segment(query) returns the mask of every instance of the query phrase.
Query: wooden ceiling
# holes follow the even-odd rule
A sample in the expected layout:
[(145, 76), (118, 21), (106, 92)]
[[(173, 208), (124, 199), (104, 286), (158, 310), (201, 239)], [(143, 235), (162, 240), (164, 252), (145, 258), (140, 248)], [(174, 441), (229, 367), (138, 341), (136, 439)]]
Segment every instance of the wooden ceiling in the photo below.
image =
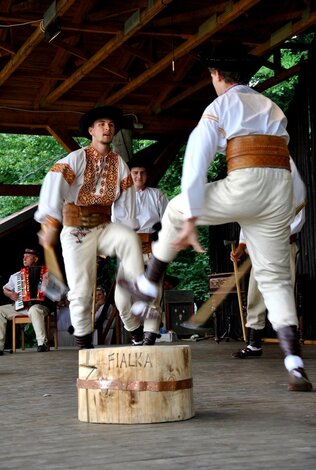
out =
[[(298, 70), (284, 71), (277, 61), (279, 49), (294, 36), (315, 30), (316, 21), (316, 0), (208, 0), (55, 0), (0, 0), (0, 133), (19, 133), (39, 135), (52, 135), (67, 148), (73, 148), (72, 138), (78, 136), (78, 122), (82, 113), (97, 105), (110, 104), (121, 107), (135, 138), (158, 139), (178, 135), (187, 135), (196, 123), (203, 109), (214, 96), (208, 73), (197, 58), (200, 53), (211, 53), (221, 41), (230, 40), (243, 43), (248, 47), (249, 53), (266, 59), (274, 52), (275, 83)], [(60, 28), (60, 33), (50, 43), (47, 36), (52, 25)]]

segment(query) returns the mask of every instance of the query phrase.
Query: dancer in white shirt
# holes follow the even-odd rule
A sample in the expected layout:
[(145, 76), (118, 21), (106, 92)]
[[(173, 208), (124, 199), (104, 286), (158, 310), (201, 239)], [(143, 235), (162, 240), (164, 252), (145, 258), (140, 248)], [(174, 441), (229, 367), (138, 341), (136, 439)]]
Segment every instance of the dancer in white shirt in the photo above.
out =
[[(74, 328), (74, 336), (79, 349), (92, 348), (91, 307), (92, 293), (95, 287), (97, 256), (115, 256), (119, 259), (122, 272), (132, 279), (145, 271), (139, 239), (134, 230), (139, 227), (135, 215), (135, 191), (128, 166), (120, 156), (111, 150), (111, 143), (114, 136), (120, 129), (122, 120), (122, 113), (118, 108), (111, 106), (103, 106), (92, 109), (82, 116), (80, 126), (82, 134), (92, 140), (91, 145), (71, 153), (53, 166), (44, 179), (41, 191), (38, 209), (34, 218), (45, 227), (40, 233), (40, 241), (43, 246), (52, 246), (58, 242), (59, 230), (69, 291), (71, 322)], [(126, 301), (126, 292), (118, 284), (115, 293), (115, 302), (120, 313)], [(131, 332), (138, 327), (138, 320), (128, 311), (122, 320), (126, 329)]]
[[(153, 247), (153, 256), (144, 275), (140, 276), (135, 283), (126, 279), (121, 280), (121, 285), (139, 299), (133, 309), (139, 310), (146, 300), (154, 298), (157, 293), (157, 284), (170, 262), (175, 258), (178, 252), (191, 246), (198, 252), (203, 252), (197, 236), (196, 225), (215, 225), (238, 222), (242, 229), (245, 237), (254, 275), (268, 311), (269, 319), (278, 336), (285, 358), (284, 363), (289, 375), (289, 391), (309, 391), (313, 388), (304, 369), (297, 329), (298, 321), (290, 272), (289, 240), (291, 223), (294, 216), (293, 195), (288, 146), (289, 136), (286, 129), (287, 120), (281, 109), (268, 98), (246, 85), (254, 71), (254, 61), (241, 50), (237, 51), (237, 44), (230, 44), (216, 56), (207, 60), (213, 86), (218, 96), (204, 111), (198, 124), (189, 137), (186, 149), (183, 168), (181, 194), (170, 201), (164, 214), (158, 240)], [(228, 174), (226, 178), (207, 184), (207, 169), (218, 151), (226, 155)]]

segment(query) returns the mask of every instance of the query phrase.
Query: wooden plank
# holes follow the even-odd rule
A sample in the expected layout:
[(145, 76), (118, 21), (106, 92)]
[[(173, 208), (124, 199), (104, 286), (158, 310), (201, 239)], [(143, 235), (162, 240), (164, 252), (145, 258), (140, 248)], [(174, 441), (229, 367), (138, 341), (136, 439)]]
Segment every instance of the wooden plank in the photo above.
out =
[[(217, 344), (211, 340), (196, 342), (183, 341), (174, 344), (188, 344), (192, 351), (193, 395), (196, 416), (187, 421), (153, 424), (92, 424), (79, 422), (77, 416), (78, 408), (76, 382), (78, 375), (78, 350), (65, 348), (37, 354), (36, 349), (27, 349), (11, 355), (7, 352), (0, 359), (0, 403), (2, 424), (0, 431), (2, 468), (25, 469), (87, 468), (119, 470), (123, 468), (128, 470), (143, 469), (160, 470), (231, 468), (235, 470), (249, 469), (249, 461), (253, 470), (292, 470), (313, 468), (315, 461), (315, 393), (301, 393), (287, 392), (287, 378), (280, 349), (276, 344), (265, 344), (262, 358), (239, 360), (230, 356), (241, 344), (234, 341)], [(306, 368), (312, 381), (316, 384), (316, 345), (303, 346)]]
[[(43, 32), (40, 25), (32, 34), (23, 44), (13, 57), (4, 67), (0, 73), (0, 88), (3, 84), (13, 73), (27, 58), (32, 52), (35, 47), (42, 41), (43, 37)], [(59, 0), (56, 4), (56, 13), (55, 18), (60, 15), (61, 16), (71, 7), (75, 0)]]
[(150, 22), (154, 17), (167, 7), (173, 0), (164, 0), (164, 2), (156, 1), (151, 8), (148, 8), (145, 12), (141, 14), (139, 24), (126, 33), (123, 30), (116, 34), (114, 38), (109, 41), (95, 54), (69, 77), (69, 79), (65, 81), (51, 93), (47, 97), (47, 102), (51, 103), (56, 101), (61, 96), (98, 65), (123, 44), (140, 29)]
[(25, 184), (21, 185), (15, 184), (0, 184), (0, 196), (39, 196), (41, 185), (33, 184)]

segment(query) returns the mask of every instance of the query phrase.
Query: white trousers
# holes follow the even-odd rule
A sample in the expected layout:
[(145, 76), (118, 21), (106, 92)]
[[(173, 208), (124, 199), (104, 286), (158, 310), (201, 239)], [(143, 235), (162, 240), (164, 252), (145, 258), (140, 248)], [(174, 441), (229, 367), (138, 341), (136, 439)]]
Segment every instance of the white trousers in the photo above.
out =
[(0, 350), (4, 349), (6, 334), (7, 319), (12, 320), (12, 318), (18, 315), (25, 315), (31, 317), (33, 327), (38, 345), (43, 345), (46, 338), (46, 334), (44, 318), (48, 313), (49, 315), (49, 310), (44, 306), (40, 304), (36, 304), (30, 307), (29, 310), (23, 309), (16, 312), (14, 305), (10, 304), (0, 306)]
[[(247, 296), (247, 321), (246, 326), (253, 329), (257, 330), (261, 330), (265, 328), (266, 320), (266, 307), (262, 296), (258, 288), (258, 286), (253, 274), (253, 271), (251, 270), (249, 278), (249, 282)], [(296, 243), (290, 244), (290, 268), (291, 278), (293, 289), (295, 285), (296, 271), (298, 248)], [(277, 325), (276, 325), (271, 322), (274, 329), (277, 329)], [(269, 311), (268, 313), (268, 318), (270, 321)]]
[[(292, 185), (292, 179), (289, 171), (280, 169), (264, 168), (248, 168), (230, 172), (226, 178), (206, 185), (203, 215), (198, 220), (198, 225), (218, 225), (233, 222), (238, 222), (242, 228), (252, 264), (253, 273), (269, 313), (269, 318), (276, 331), (281, 327), (298, 324), (290, 271), (289, 241), (290, 231), (290, 224), (294, 216)], [(159, 261), (168, 262), (173, 260), (177, 254), (171, 245), (182, 225), (184, 217), (182, 212), (184, 204), (183, 195), (181, 194), (170, 201), (162, 219), (162, 228), (157, 242), (153, 244), (153, 254)]]
[[(97, 256), (116, 256), (120, 261), (120, 269), (125, 278), (134, 278), (144, 272), (144, 266), (139, 238), (132, 230), (122, 225), (111, 223), (90, 229), (66, 226), (62, 228), (61, 237), (62, 249), (69, 291), (68, 296), (71, 321), (76, 336), (84, 336), (92, 332), (91, 311), (92, 297), (96, 281), (96, 268)], [(127, 303), (126, 297), (130, 297), (127, 292), (116, 284), (115, 301), (123, 322), (127, 329), (136, 329), (139, 321), (131, 315), (129, 311), (125, 311), (124, 307)]]

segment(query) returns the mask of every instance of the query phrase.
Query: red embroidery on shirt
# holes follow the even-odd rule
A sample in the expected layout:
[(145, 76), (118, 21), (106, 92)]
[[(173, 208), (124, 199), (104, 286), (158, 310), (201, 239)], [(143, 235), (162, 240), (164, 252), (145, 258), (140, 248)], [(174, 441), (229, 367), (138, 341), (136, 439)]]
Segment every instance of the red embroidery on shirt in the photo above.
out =
[(77, 204), (82, 206), (93, 205), (112, 205), (116, 198), (119, 162), (118, 155), (111, 150), (106, 157), (102, 156), (99, 152), (90, 145), (85, 151), (86, 153), (86, 165), (83, 183), (78, 196)]
[(71, 167), (70, 168), (69, 164), (61, 163), (55, 163), (51, 169), (50, 171), (54, 172), (61, 173), (63, 177), (70, 186), (74, 181), (75, 177), (75, 174)]
[(131, 176), (130, 173), (127, 177), (122, 180), (120, 184), (120, 188), (121, 192), (125, 191), (131, 187), (133, 186), (133, 181)]

